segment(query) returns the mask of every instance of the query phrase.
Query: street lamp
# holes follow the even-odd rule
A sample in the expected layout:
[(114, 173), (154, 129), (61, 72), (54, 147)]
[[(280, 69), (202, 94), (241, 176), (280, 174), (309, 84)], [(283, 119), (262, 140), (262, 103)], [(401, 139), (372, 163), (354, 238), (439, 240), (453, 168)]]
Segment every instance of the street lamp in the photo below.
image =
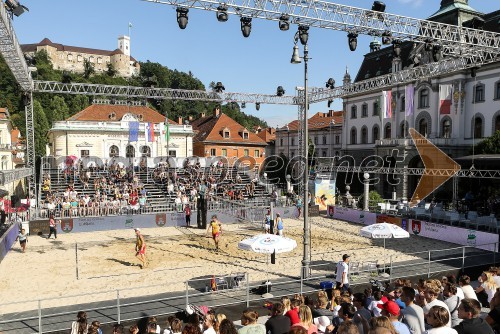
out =
[[(294, 44), (293, 53), (291, 61), (292, 64), (297, 64), (301, 63), (301, 58), (304, 60), (304, 98), (303, 103), (304, 113), (304, 119), (298, 121), (302, 121), (303, 127), (303, 148), (305, 164), (304, 168), (303, 183), (303, 224), (304, 228), (303, 243), (302, 276), (304, 278), (309, 276), (310, 257), (310, 224), (308, 214), (309, 197), (308, 182), (309, 178), (308, 157), (308, 106), (308, 60), (310, 59), (308, 56), (308, 47), (307, 43), (308, 39), (308, 30), (303, 26), (299, 26), (299, 31), (296, 32), (294, 39)], [(297, 44), (299, 39), (304, 46), (304, 56), (300, 57)]]
[(268, 188), (267, 177), (268, 177), (267, 173), (263, 173), (264, 180), (265, 184), (265, 189), (267, 194), (269, 193)]

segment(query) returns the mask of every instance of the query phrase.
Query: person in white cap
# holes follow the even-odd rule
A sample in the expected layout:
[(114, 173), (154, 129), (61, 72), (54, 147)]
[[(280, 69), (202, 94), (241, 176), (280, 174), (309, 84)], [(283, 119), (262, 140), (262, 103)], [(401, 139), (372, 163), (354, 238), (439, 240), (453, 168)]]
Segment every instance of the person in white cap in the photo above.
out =
[(136, 244), (135, 248), (136, 252), (136, 256), (142, 263), (141, 269), (145, 268), (147, 265), (147, 261), (145, 251), (146, 253), (146, 246), (144, 238), (139, 228), (135, 228), (134, 230), (136, 234)]

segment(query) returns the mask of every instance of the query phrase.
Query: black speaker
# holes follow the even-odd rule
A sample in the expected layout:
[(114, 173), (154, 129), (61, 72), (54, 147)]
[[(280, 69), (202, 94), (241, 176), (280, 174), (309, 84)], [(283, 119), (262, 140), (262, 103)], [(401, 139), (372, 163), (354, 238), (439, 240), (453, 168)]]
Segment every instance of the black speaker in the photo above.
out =
[(18, 196), (16, 195), (11, 195), (11, 207), (15, 208), (19, 206), (20, 204), (20, 200)]

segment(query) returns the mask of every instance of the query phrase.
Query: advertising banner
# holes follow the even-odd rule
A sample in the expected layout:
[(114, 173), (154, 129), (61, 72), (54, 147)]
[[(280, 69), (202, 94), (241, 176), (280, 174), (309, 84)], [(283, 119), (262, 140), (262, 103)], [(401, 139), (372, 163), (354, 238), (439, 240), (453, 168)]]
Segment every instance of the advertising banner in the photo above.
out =
[(314, 179), (314, 187), (310, 188), (314, 191), (315, 204), (319, 206), (319, 210), (322, 211), (326, 210), (328, 205), (335, 205), (335, 180), (319, 178)]
[(329, 206), (327, 210), (328, 215), (332, 218), (341, 220), (349, 222), (357, 223), (365, 225), (370, 225), (376, 223), (376, 213), (359, 210), (335, 206)]
[[(396, 225), (403, 228), (402, 223), (403, 218), (384, 214), (378, 214), (376, 220), (377, 223), (382, 223), (384, 222)], [(404, 228), (405, 230), (407, 229), (405, 228)]]
[(19, 233), (19, 226), (18, 224), (14, 224), (5, 232), (0, 240), (0, 263), (3, 260), (11, 249), (16, 240), (17, 237)]
[(498, 243), (499, 238), (498, 234), (488, 233), (470, 229), (462, 228), (417, 220), (411, 219), (408, 232), (411, 234), (422, 236), (427, 238), (440, 240), (454, 243), (465, 246), (469, 246), (480, 249), (491, 251), (495, 251), (495, 243)]

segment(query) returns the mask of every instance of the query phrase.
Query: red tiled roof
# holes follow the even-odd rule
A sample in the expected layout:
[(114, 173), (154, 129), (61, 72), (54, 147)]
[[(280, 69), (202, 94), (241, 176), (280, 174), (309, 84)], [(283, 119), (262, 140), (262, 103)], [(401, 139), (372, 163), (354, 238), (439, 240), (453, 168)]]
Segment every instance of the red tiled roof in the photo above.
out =
[(267, 129), (263, 129), (257, 133), (258, 138), (259, 137), (268, 143), (275, 140), (276, 138), (276, 130), (273, 128), (265, 128)]
[[(125, 114), (130, 113), (136, 115), (143, 115), (142, 120), (144, 122), (161, 123), (165, 121), (165, 117), (157, 111), (145, 106), (136, 106), (116, 105), (94, 104), (66, 119), (69, 121), (114, 121), (109, 118), (110, 114), (114, 112), (116, 116), (115, 121), (121, 120)], [(178, 125), (177, 123), (169, 119), (169, 124)]]
[[(329, 116), (329, 113), (325, 113), (319, 112), (314, 115), (308, 119), (308, 128), (310, 131), (313, 130), (328, 129), (332, 120), (335, 122), (335, 125), (343, 125), (343, 111), (332, 111), (331, 114), (333, 116)], [(297, 131), (299, 126), (299, 120), (295, 120), (287, 124), (290, 131)], [(283, 130), (283, 128), (280, 129)]]
[[(106, 50), (89, 48), (74, 46), (70, 46), (57, 43), (54, 43), (47, 38), (44, 38), (41, 42), (33, 44), (22, 44), (21, 48), (23, 52), (35, 52), (38, 46), (51, 46), (55, 48), (59, 51), (66, 51), (78, 53), (82, 53), (98, 55), (111, 56), (117, 54), (124, 53), (118, 49), (110, 50)], [(136, 60), (131, 57), (134, 62)]]
[[(266, 145), (265, 141), (254, 133), (247, 130), (250, 139), (243, 139), (242, 130), (246, 130), (243, 126), (225, 114), (222, 113), (217, 116), (212, 115), (207, 117), (204, 117), (194, 120), (191, 124), (196, 133), (193, 142), (213, 142), (242, 143)], [(230, 133), (230, 138), (223, 138), (223, 129), (228, 128)]]
[(2, 119), (3, 120), (8, 118), (7, 109), (5, 108), (0, 108), (0, 119)]

